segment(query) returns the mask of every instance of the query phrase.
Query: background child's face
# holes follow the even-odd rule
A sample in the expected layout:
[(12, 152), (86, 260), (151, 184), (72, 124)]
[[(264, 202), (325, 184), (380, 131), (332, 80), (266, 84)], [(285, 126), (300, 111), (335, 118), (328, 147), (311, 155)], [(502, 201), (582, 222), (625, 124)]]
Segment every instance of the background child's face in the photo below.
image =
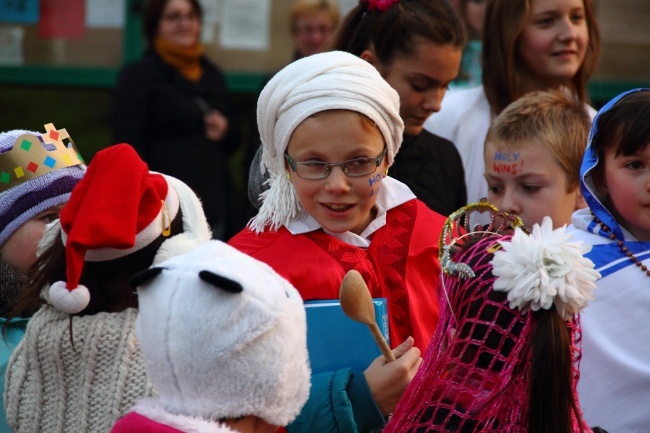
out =
[(533, 143), (520, 146), (501, 146), (497, 143), (487, 143), (484, 154), (485, 170), (485, 177), (488, 184), (488, 200), (500, 209), (520, 216), (526, 226), (531, 227), (536, 223), (541, 224), (544, 216), (551, 216), (555, 228), (570, 223), (572, 214), (576, 209), (581, 197), (578, 185), (571, 192), (567, 192), (567, 174), (543, 146), (537, 146)]
[(14, 232), (0, 249), (0, 257), (3, 262), (7, 263), (26, 275), (31, 266), (36, 260), (36, 252), (38, 244), (43, 236), (45, 230), (45, 226), (59, 217), (60, 210), (63, 206), (57, 206), (46, 211), (34, 217)]
[(530, 14), (523, 31), (518, 40), (517, 53), (521, 63), (528, 90), (543, 89), (550, 87), (556, 88), (569, 82), (575, 75), (585, 59), (589, 37), (584, 9), (583, 0), (532, 0)]
[(400, 98), (400, 115), (405, 125), (404, 134), (414, 136), (421, 132), (425, 121), (431, 114), (440, 111), (441, 102), (449, 85), (458, 75), (462, 53), (460, 48), (449, 45), (440, 45), (421, 38), (416, 38), (415, 55), (408, 57), (402, 56), (395, 59), (391, 65), (383, 65), (368, 58), (368, 51), (362, 57), (374, 65), (392, 88), (396, 90)]
[(303, 16), (298, 19), (292, 31), (292, 39), (295, 49), (301, 57), (312, 55), (321, 52), (324, 44), (335, 30), (335, 24), (331, 15), (327, 10), (320, 10), (315, 13)]
[[(374, 218), (373, 209), (387, 166), (385, 157), (375, 172), (366, 176), (352, 178), (345, 175), (340, 167), (332, 167), (328, 178), (317, 180), (301, 178), (287, 166), (290, 178), (302, 207), (326, 229), (335, 233), (352, 232), (360, 235)], [(294, 130), (288, 145), (287, 152), (294, 162), (318, 161), (327, 162), (340, 162), (361, 157), (377, 157), (384, 149), (384, 141), (379, 131), (374, 128), (369, 132), (356, 114), (343, 111), (335, 111), (307, 119)]]
[(613, 150), (606, 151), (604, 157), (604, 184), (601, 192), (606, 195), (613, 208), (614, 215), (619, 222), (639, 240), (644, 241), (650, 241), (650, 144), (640, 151), (632, 155), (622, 155), (616, 156)]

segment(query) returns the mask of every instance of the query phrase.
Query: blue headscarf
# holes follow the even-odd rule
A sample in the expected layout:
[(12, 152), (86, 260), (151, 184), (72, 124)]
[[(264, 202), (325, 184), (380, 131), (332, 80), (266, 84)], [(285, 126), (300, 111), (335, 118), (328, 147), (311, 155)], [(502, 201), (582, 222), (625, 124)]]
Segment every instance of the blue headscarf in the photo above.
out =
[[(638, 88), (621, 93), (613, 98), (600, 109), (594, 119), (591, 128), (588, 139), (588, 145), (585, 152), (580, 170), (581, 185), (581, 191), (590, 209), (597, 218), (610, 229), (617, 239), (624, 239), (625, 237), (619, 224), (611, 212), (603, 202), (593, 181), (593, 169), (597, 166), (599, 159), (593, 148), (593, 141), (597, 136), (600, 117), (614, 106), (623, 98), (633, 93), (641, 91), (650, 91), (650, 88)], [(598, 235), (609, 238), (611, 233), (599, 228)], [(587, 230), (593, 232), (597, 224), (594, 219)]]

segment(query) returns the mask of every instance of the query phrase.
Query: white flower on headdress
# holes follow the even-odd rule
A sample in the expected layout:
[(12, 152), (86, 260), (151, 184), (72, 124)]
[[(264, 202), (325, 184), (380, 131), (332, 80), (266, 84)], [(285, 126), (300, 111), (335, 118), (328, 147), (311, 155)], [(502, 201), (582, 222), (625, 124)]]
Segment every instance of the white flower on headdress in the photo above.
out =
[(569, 242), (571, 235), (566, 233), (566, 226), (553, 230), (552, 219), (545, 216), (541, 226), (535, 224), (530, 236), (518, 227), (510, 241), (499, 242), (503, 248), (496, 252), (492, 261), (493, 275), (497, 277), (493, 287), (497, 291), (505, 291), (511, 308), (518, 308), (523, 314), (529, 310), (550, 309), (553, 304), (563, 320), (570, 320), (574, 314), (582, 310), (593, 297), (593, 291), (596, 287), (595, 281), (600, 278), (600, 274), (594, 270), (594, 263), (582, 255), (591, 250), (591, 246), (578, 242)]

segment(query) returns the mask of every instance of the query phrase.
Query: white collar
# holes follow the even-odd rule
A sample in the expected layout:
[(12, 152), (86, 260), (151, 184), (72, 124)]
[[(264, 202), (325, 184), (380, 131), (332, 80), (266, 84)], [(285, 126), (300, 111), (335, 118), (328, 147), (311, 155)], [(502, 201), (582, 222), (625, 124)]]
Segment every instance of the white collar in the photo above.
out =
[[(598, 228), (601, 227), (594, 224), (595, 217), (594, 216), (589, 208), (583, 208), (573, 212), (571, 219), (571, 223), (574, 227), (594, 234), (598, 234)], [(619, 224), (619, 227), (624, 236), (624, 240), (634, 242), (639, 240), (630, 232), (626, 228)], [(611, 241), (611, 239), (603, 237), (603, 243), (607, 243)], [(593, 223), (593, 227), (590, 231), (590, 227)]]
[[(375, 204), (377, 214), (375, 218), (360, 235), (351, 232), (335, 233), (324, 230), (328, 234), (348, 244), (359, 247), (367, 248), (370, 244), (370, 238), (374, 232), (386, 224), (386, 215), (387, 211), (415, 198), (415, 196), (408, 186), (397, 180), (388, 176), (383, 179)], [(294, 235), (302, 234), (317, 230), (323, 227), (308, 213), (305, 217), (293, 220), (285, 227)]]

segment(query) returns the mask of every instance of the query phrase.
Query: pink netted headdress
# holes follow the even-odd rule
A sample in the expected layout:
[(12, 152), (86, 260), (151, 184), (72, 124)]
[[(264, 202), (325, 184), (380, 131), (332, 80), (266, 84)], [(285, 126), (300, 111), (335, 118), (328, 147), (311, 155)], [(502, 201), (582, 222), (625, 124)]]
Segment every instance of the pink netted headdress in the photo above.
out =
[[(568, 331), (570, 375), (567, 379), (567, 394), (571, 394), (570, 432), (590, 431), (581, 420), (576, 391), (580, 353), (580, 325), (573, 307), (564, 304), (575, 305), (579, 297), (589, 300), (597, 274), (588, 263), (570, 260), (588, 260), (581, 256), (585, 249), (577, 242), (567, 242), (567, 236), (546, 226), (544, 231), (537, 225), (529, 235), (516, 226), (522, 225), (518, 218), (498, 211), (486, 202), (469, 206), (451, 215), (446, 224), (441, 243), (441, 262), (444, 271), (440, 286), (440, 320), (421, 367), (404, 395), (384, 433), (407, 432), (529, 432), (530, 391), (535, 368), (546, 369), (547, 365), (536, 367), (531, 338), (542, 314), (559, 314), (560, 310), (570, 316), (569, 320), (561, 321)], [(548, 232), (556, 236), (549, 242), (547, 235), (545, 247), (552, 248), (556, 256), (540, 248), (541, 277), (526, 280), (526, 295), (521, 295), (518, 284), (535, 274), (534, 257), (529, 260), (523, 257), (513, 260), (513, 255), (521, 255), (521, 240), (528, 241), (526, 254), (537, 255), (532, 246)], [(475, 210), (491, 212), (493, 222), (486, 227), (468, 228), (469, 214)], [(588, 287), (565, 296), (565, 301), (557, 301), (557, 297), (566, 292), (566, 287), (561, 287), (548, 305), (543, 295), (559, 285), (560, 280), (572, 287), (579, 283)], [(559, 257), (566, 259), (561, 270), (555, 265)], [(551, 278), (545, 280), (544, 272), (549, 269)], [(521, 300), (532, 294), (535, 299)], [(555, 302), (565, 305), (557, 309)]]

